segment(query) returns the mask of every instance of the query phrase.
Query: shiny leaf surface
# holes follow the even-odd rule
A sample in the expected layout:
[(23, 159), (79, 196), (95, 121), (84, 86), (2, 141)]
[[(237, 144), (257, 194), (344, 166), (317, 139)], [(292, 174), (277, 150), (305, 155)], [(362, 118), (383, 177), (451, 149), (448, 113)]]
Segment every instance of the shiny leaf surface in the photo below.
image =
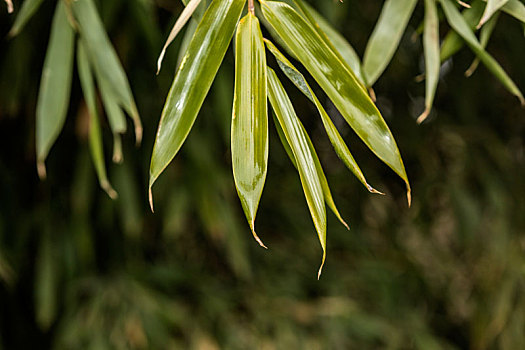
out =
[(261, 246), (265, 247), (257, 235), (254, 226), (256, 214), (267, 174), (268, 152), (268, 123), (266, 62), (265, 49), (258, 19), (252, 13), (248, 13), (238, 24), (236, 39), (235, 62), (235, 86), (231, 130), (231, 141), (232, 165), (235, 183), (240, 200), (254, 237)]
[(190, 131), (218, 70), (235, 30), (246, 0), (225, 0), (212, 2), (205, 13), (193, 37), (176, 75), (165, 104), (159, 125), (151, 159), (149, 184), (150, 192), (150, 204), (152, 204), (151, 187), (160, 174), (176, 155)]
[(288, 47), (290, 48), (332, 101), (347, 122), (356, 133), (375, 154), (398, 174), (407, 183), (407, 193), (410, 203), (410, 189), (405, 169), (398, 149), (394, 139), (389, 129), (378, 110), (353, 73), (339, 60), (337, 56), (308, 23), (291, 7), (283, 3), (262, 1), (262, 10), (269, 23), (274, 27)]
[(268, 96), (276, 117), (281, 127), (295, 159), (301, 182), (307, 202), (323, 251), (322, 263), (317, 276), (320, 277), (326, 256), (326, 215), (323, 191), (311, 151), (291, 102), (274, 71), (268, 68)]

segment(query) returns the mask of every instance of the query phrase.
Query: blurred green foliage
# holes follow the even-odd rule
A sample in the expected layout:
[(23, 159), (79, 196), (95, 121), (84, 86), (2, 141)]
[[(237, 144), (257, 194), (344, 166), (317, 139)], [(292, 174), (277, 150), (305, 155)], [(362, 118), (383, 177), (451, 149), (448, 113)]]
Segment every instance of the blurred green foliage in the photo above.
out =
[[(377, 104), (399, 143), (414, 192), (412, 209), (406, 208), (403, 185), (356, 140), (332, 107), (328, 109), (374, 187), (386, 192), (387, 196), (371, 196), (335, 157), (315, 109), (298, 90), (293, 95), (297, 111), (316, 146), (340, 211), (352, 229), (348, 232), (329, 215), (327, 244), (330, 254), (320, 282), (315, 277), (320, 251), (296, 174), (274, 132), (270, 133), (270, 156), (267, 184), (259, 210), (258, 233), (270, 249), (265, 252), (253, 239), (236, 198), (229, 155), (229, 137), (233, 80), (233, 51), (229, 51), (191, 135), (180, 154), (156, 185), (156, 214), (149, 213), (146, 196), (148, 164), (158, 118), (176, 66), (176, 42), (160, 76), (154, 76), (156, 57), (181, 3), (173, 1), (117, 0), (99, 2), (99, 9), (109, 35), (126, 70), (144, 125), (144, 146), (136, 149), (132, 135), (123, 136), (125, 163), (108, 167), (109, 178), (120, 196), (114, 202), (97, 187), (96, 174), (89, 157), (86, 116), (81, 107), (81, 86), (75, 78), (66, 125), (47, 161), (48, 179), (40, 182), (35, 171), (34, 116), (39, 83), (54, 6), (46, 2), (15, 40), (5, 38), (13, 21), (10, 15), (0, 11), (0, 236), (0, 349), (177, 349), (181, 348), (208, 349), (520, 349), (525, 343), (525, 127), (523, 109), (484, 68), (467, 79), (462, 76), (474, 57), (465, 49), (443, 65), (432, 114), (421, 127), (414, 122), (424, 106), (424, 86), (413, 78), (424, 71), (421, 38), (415, 35), (425, 9), (418, 5), (393, 61), (376, 84)], [(318, 1), (313, 4), (345, 35), (361, 57), (382, 5), (380, 1)], [(519, 85), (525, 81), (522, 65), (525, 50), (522, 28), (511, 17), (501, 16), (487, 48)], [(108, 122), (102, 122), (106, 152), (111, 148)]]

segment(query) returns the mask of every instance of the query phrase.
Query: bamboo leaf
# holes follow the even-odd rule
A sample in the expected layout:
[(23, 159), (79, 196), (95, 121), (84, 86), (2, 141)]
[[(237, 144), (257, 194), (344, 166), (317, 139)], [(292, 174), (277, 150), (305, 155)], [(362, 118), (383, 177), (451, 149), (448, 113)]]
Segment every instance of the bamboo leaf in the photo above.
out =
[(225, 0), (212, 2), (205, 13), (195, 33), (176, 75), (165, 104), (159, 124), (151, 161), (149, 186), (150, 192), (150, 203), (152, 207), (151, 187), (158, 177), (175, 156), (189, 133), (221, 63), (235, 30), (245, 4), (245, 0)]
[(255, 232), (254, 224), (257, 210), (266, 178), (268, 158), (268, 124), (266, 61), (265, 50), (259, 22), (255, 15), (250, 12), (238, 24), (236, 37), (235, 72), (235, 86), (231, 130), (231, 141), (232, 165), (235, 183), (240, 200), (254, 237), (260, 245), (266, 248)]
[[(499, 17), (499, 12), (493, 15), (485, 24), (481, 29), (480, 34), (480, 43), (483, 48), (487, 48), (486, 47), (496, 25), (497, 21)], [(478, 57), (476, 57), (465, 73), (465, 76), (470, 77), (478, 67), (480, 60)]]
[(332, 101), (347, 122), (357, 134), (374, 153), (403, 179), (407, 186), (407, 196), (410, 203), (410, 188), (404, 166), (398, 149), (394, 139), (388, 127), (374, 104), (353, 73), (340, 61), (336, 55), (317, 34), (311, 26), (291, 7), (279, 2), (261, 1), (263, 13), (272, 27), (276, 30), (286, 44), (290, 48)]
[(425, 110), (416, 121), (419, 123), (423, 122), (429, 114), (432, 106), (437, 86), (439, 80), (440, 60), (439, 31), (439, 20), (435, 0), (425, 0), (425, 14), (424, 35), (423, 39), (424, 43), (424, 50), (426, 74), (426, 83)]
[(95, 96), (95, 88), (89, 60), (82, 40), (78, 40), (77, 47), (77, 63), (79, 76), (84, 96), (89, 114), (89, 141), (91, 154), (101, 188), (107, 193), (109, 197), (113, 199), (117, 198), (117, 193), (112, 187), (108, 179), (106, 170), (101, 130), (100, 125)]
[(500, 9), (505, 12), (519, 20), (524, 23), (525, 23), (525, 5), (521, 2), (518, 0), (510, 0)]
[(300, 178), (307, 202), (323, 251), (322, 263), (318, 273), (319, 279), (326, 257), (326, 213), (325, 209), (323, 191), (312, 154), (300, 123), (296, 115), (290, 100), (275, 73), (272, 69), (268, 68), (268, 94), (270, 102), (287, 141), (291, 149), (296, 162)]
[[(456, 53), (463, 47), (465, 43), (461, 36), (453, 30), (450, 30), (445, 37), (443, 41), (441, 46), (440, 57), (441, 62), (444, 62)], [(481, 17), (483, 12), (483, 3), (480, 1), (476, 1), (472, 3), (471, 7), (464, 10), (461, 14), (465, 21), (471, 29), (475, 28)]]
[(68, 21), (64, 3), (58, 2), (53, 20), (48, 48), (42, 73), (36, 111), (36, 139), (37, 167), (40, 177), (44, 178), (46, 174), (44, 163), (50, 149), (56, 140), (62, 129), (64, 124), (69, 104), (72, 74), (72, 69), (74, 49), (74, 32)]
[(479, 58), (484, 65), (492, 72), (509, 91), (517, 97), (523, 105), (525, 105), (525, 101), (520, 90), (492, 56), (485, 51), (466, 22), (457, 9), (449, 0), (440, 0), (447, 20), (453, 29), (460, 35)]
[[(78, 0), (70, 2), (75, 17), (78, 22), (80, 34), (85, 42), (86, 50), (90, 59), (93, 64), (94, 70), (99, 86), (111, 94), (112, 98), (119, 108), (122, 107), (132, 118), (135, 128), (135, 135), (137, 144), (141, 142), (142, 136), (142, 125), (140, 119), (127, 78), (116, 53), (108, 37), (98, 13), (93, 0)], [(114, 106), (108, 107), (105, 102), (106, 112), (110, 108), (114, 110)], [(113, 114), (117, 113), (112, 111)]]
[(174, 25), (163, 47), (158, 59), (157, 64), (157, 74), (159, 74), (164, 56), (167, 48), (172, 42), (180, 31), (184, 26), (190, 18), (199, 5), (202, 0), (191, 0), (186, 6)]
[(8, 35), (8, 36), (13, 37), (19, 34), (24, 27), (41, 5), (44, 0), (25, 0), (22, 4), (19, 11), (14, 23)]
[[(332, 211), (336, 216), (341, 223), (349, 230), (348, 224), (344, 221), (337, 208), (334, 201), (323, 169), (317, 154), (314, 146), (310, 138), (300, 120), (298, 119), (305, 138), (307, 140), (309, 148), (313, 158), (317, 172), (323, 192), (325, 202)], [(275, 125), (281, 142), (287, 154), (295, 168), (297, 169), (297, 163), (293, 154), (293, 152), (279, 123), (278, 120), (275, 120)]]
[(6, 5), (7, 7), (7, 11), (8, 13), (12, 13), (14, 12), (14, 8), (13, 5), (12, 0), (5, 0)]
[(477, 26), (478, 30), (482, 26), (503, 6), (509, 1), (507, 0), (488, 0), (484, 12), (480, 21), (478, 25)]
[(370, 186), (367, 182), (365, 177), (337, 129), (313, 91), (307, 83), (305, 78), (277, 48), (271, 41), (265, 39), (266, 46), (275, 57), (279, 66), (284, 73), (314, 104), (317, 108), (326, 131), (331, 142), (338, 156), (366, 188), (373, 193), (381, 193)]
[(391, 60), (396, 50), (418, 0), (387, 0), (383, 6), (379, 19), (369, 40), (364, 54), (363, 65), (364, 76), (369, 86), (372, 86), (383, 72)]
[(329, 22), (307, 3), (301, 0), (294, 0), (294, 2), (302, 11), (321, 37), (325, 39), (335, 53), (338, 54), (340, 60), (348, 65), (348, 66), (356, 76), (361, 84), (366, 86), (359, 57), (352, 46), (348, 42), (337, 30), (333, 28)]

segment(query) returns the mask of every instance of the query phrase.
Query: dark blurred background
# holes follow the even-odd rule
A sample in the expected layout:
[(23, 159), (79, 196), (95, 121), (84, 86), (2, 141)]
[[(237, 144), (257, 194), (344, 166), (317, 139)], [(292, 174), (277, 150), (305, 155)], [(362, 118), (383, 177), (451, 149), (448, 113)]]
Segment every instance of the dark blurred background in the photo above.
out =
[[(370, 195), (336, 157), (314, 108), (290, 83), (285, 85), (317, 148), (339, 209), (351, 228), (349, 232), (329, 213), (327, 262), (319, 282), (316, 277), (322, 254), (297, 174), (271, 126), (269, 172), (257, 219), (258, 233), (270, 249), (261, 249), (252, 237), (235, 191), (230, 163), (229, 134), (233, 89), (233, 56), (230, 48), (187, 142), (154, 187), (156, 212), (151, 214), (146, 200), (149, 159), (163, 103), (175, 72), (180, 37), (168, 51), (161, 74), (155, 77), (155, 63), (161, 47), (182, 6), (178, 0), (114, 0), (98, 2), (100, 13), (129, 78), (144, 125), (144, 143), (136, 149), (131, 132), (124, 137), (124, 164), (108, 164), (108, 173), (120, 198), (111, 201), (98, 185), (87, 142), (87, 119), (81, 108), (81, 87), (75, 75), (66, 126), (48, 156), (48, 180), (39, 181), (35, 165), (34, 136), (36, 99), (55, 1), (46, 1), (21, 34), (12, 40), (6, 37), (15, 16), (7, 14), (2, 1), (0, 10), (0, 349), (486, 349), (520, 349), (525, 348), (525, 113), (518, 103), (483, 66), (470, 79), (463, 76), (474, 55), (466, 48), (444, 64), (434, 109), (428, 121), (419, 127), (414, 121), (424, 108), (424, 84), (414, 81), (424, 70), (421, 38), (415, 33), (424, 13), (421, 1), (392, 63), (376, 85), (377, 102), (400, 147), (413, 189), (413, 205), (407, 209), (403, 182), (365, 148), (328, 102), (324, 101), (371, 184), (388, 195)], [(320, 0), (312, 2), (346, 37), (361, 56), (384, 2), (347, 0), (343, 2)], [(488, 48), (521, 89), (525, 89), (523, 27), (514, 19), (502, 14)], [(106, 159), (110, 159), (111, 133), (104, 119)]]

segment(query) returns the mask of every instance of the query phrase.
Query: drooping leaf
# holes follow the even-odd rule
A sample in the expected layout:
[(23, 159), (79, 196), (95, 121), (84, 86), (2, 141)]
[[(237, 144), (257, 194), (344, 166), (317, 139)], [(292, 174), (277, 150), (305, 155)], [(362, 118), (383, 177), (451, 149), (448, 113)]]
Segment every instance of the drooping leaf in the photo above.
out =
[(478, 29), (486, 23), (498, 10), (508, 2), (508, 0), (487, 0), (487, 4), (481, 19), (478, 25), (477, 26)]
[[(142, 138), (142, 126), (136, 105), (123, 68), (120, 63), (117, 55), (108, 37), (93, 0), (77, 0), (71, 2), (73, 13), (78, 23), (80, 35), (84, 40), (87, 53), (93, 65), (96, 78), (100, 88), (107, 90), (102, 95), (110, 94), (114, 102), (119, 108), (123, 108), (131, 117), (135, 126), (135, 134), (137, 143), (140, 143)], [(104, 101), (107, 113), (110, 114), (109, 109), (115, 109), (114, 106), (108, 107)]]
[(205, 13), (194, 35), (176, 75), (165, 104), (159, 124), (151, 161), (149, 186), (150, 190), (150, 202), (152, 205), (151, 187), (158, 177), (175, 156), (189, 133), (221, 63), (235, 30), (245, 4), (245, 0), (225, 0), (212, 2)]
[[(451, 57), (456, 53), (463, 47), (465, 43), (461, 36), (452, 29), (447, 33), (444, 39), (441, 46), (440, 57), (441, 62), (445, 61)], [(484, 7), (482, 1), (476, 1), (472, 3), (470, 8), (463, 10), (461, 14), (465, 21), (471, 29), (474, 29), (479, 21), (482, 15)]]
[(322, 38), (326, 40), (327, 43), (332, 49), (339, 56), (340, 60), (347, 64), (348, 66), (356, 76), (361, 84), (364, 86), (366, 85), (362, 71), (361, 62), (359, 57), (352, 46), (348, 42), (337, 30), (333, 28), (329, 22), (307, 3), (301, 0), (294, 0), (294, 2), (301, 10), (305, 15), (307, 19)]
[(61, 0), (57, 5), (52, 25), (50, 39), (42, 73), (36, 111), (36, 137), (37, 167), (40, 177), (45, 177), (45, 161), (50, 149), (56, 140), (62, 129), (64, 124), (69, 104), (72, 74), (72, 70), (74, 50), (74, 32), (68, 21), (64, 4)]
[[(481, 29), (480, 34), (480, 43), (483, 48), (487, 48), (486, 47), (496, 25), (499, 17), (499, 12), (497, 12), (485, 23)], [(480, 60), (478, 57), (476, 57), (465, 73), (465, 76), (470, 77), (478, 67)]]
[(173, 41), (177, 35), (187, 22), (190, 18), (199, 5), (202, 0), (190, 0), (186, 5), (186, 6), (174, 25), (163, 47), (158, 59), (157, 64), (157, 75), (160, 71), (161, 67), (164, 56), (167, 48)]
[(275, 57), (281, 69), (285, 74), (315, 105), (319, 113), (328, 136), (338, 156), (366, 188), (373, 193), (380, 193), (368, 184), (365, 177), (340, 134), (329, 116), (302, 74), (296, 69), (293, 65), (277, 48), (271, 41), (265, 39), (266, 46)]
[(416, 121), (419, 123), (423, 122), (429, 114), (432, 106), (437, 86), (439, 80), (440, 60), (439, 31), (439, 20), (435, 0), (425, 0), (425, 16), (424, 35), (423, 39), (424, 43), (424, 50), (426, 74), (426, 81), (425, 110)]
[(387, 0), (384, 4), (378, 21), (368, 42), (365, 51), (363, 61), (363, 70), (368, 86), (372, 86), (383, 72), (391, 60), (396, 50), (418, 0)]
[(102, 137), (95, 95), (95, 88), (89, 60), (82, 40), (80, 39), (77, 44), (77, 63), (79, 76), (84, 96), (89, 114), (89, 141), (91, 154), (101, 188), (107, 193), (110, 198), (114, 199), (118, 196), (116, 192), (112, 187), (107, 176), (105, 163)]
[(512, 80), (491, 55), (487, 53), (478, 41), (471, 29), (459, 12), (456, 7), (452, 4), (450, 0), (440, 0), (447, 20), (451, 26), (465, 41), (484, 64), (509, 91), (517, 97), (523, 105), (525, 102), (521, 92)]
[(268, 127), (266, 62), (265, 49), (258, 19), (250, 11), (238, 24), (236, 37), (235, 60), (235, 85), (233, 109), (231, 127), (231, 141), (232, 165), (235, 183), (240, 200), (254, 237), (261, 246), (265, 247), (255, 232), (255, 218), (267, 174), (268, 152)]
[[(305, 138), (307, 140), (310, 151), (312, 155), (323, 192), (325, 202), (332, 211), (336, 216), (341, 223), (349, 230), (348, 224), (344, 221), (337, 208), (333, 199), (328, 183), (327, 179), (319, 159), (314, 146), (310, 138), (300, 120), (298, 119)], [(276, 118), (274, 118), (276, 129), (281, 142), (287, 154), (295, 168), (297, 169), (297, 163), (293, 154), (293, 152), (287, 140), (283, 130)]]
[(291, 102), (275, 73), (272, 69), (268, 68), (268, 95), (272, 107), (295, 159), (301, 182), (307, 202), (323, 251), (322, 263), (318, 273), (319, 279), (326, 257), (326, 215), (323, 191), (313, 157), (299, 121), (296, 115)]
[(41, 5), (44, 0), (25, 0), (22, 4), (19, 11), (14, 23), (8, 35), (11, 37), (18, 35)]
[(263, 14), (289, 48), (293, 51), (300, 61), (317, 82), (332, 101), (346, 121), (369, 148), (404, 180), (407, 186), (407, 194), (410, 203), (410, 187), (402, 159), (394, 139), (389, 129), (378, 110), (353, 73), (347, 69), (337, 56), (308, 23), (291, 7), (279, 2), (261, 1)]

